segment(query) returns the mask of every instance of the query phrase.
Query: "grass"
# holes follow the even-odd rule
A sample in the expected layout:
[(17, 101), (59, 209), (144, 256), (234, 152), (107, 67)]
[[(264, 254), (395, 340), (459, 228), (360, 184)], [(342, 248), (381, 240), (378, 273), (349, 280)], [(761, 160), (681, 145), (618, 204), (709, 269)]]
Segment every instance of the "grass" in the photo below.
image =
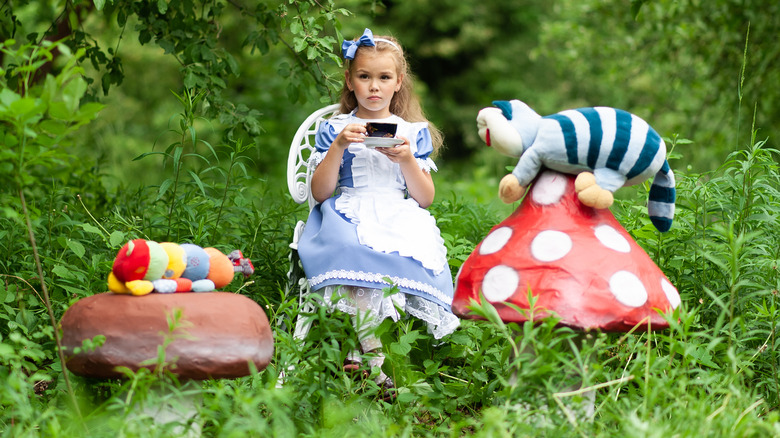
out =
[[(297, 296), (287, 289), (288, 245), (296, 220), (306, 217), (305, 208), (291, 203), (280, 181), (253, 176), (242, 144), (211, 145), (183, 135), (163, 153), (148, 154), (139, 159), (161, 173), (161, 182), (106, 189), (96, 166), (65, 158), (31, 170), (23, 186), (51, 305), (47, 308), (21, 213), (0, 216), (0, 306), (0, 436), (166, 437), (180, 435), (193, 425), (205, 436), (394, 436), (452, 437), (457, 436), (779, 436), (778, 309), (780, 235), (775, 224), (780, 213), (780, 176), (776, 151), (754, 136), (748, 146), (732, 153), (718, 170), (701, 174), (678, 173), (678, 211), (670, 233), (656, 233), (645, 212), (648, 184), (622, 191), (612, 211), (680, 291), (683, 303), (669, 318), (669, 330), (622, 334), (578, 333), (548, 320), (538, 324), (503, 324), (489, 305), (478, 308), (485, 320), (463, 320), (461, 328), (441, 341), (433, 339), (418, 321), (384, 322), (378, 329), (387, 353), (386, 370), (400, 386), (395, 401), (384, 402), (375, 383), (345, 374), (339, 367), (356, 342), (349, 317), (318, 310), (311, 315), (314, 325), (305, 341), (295, 341), (289, 328), (300, 312)], [(250, 297), (265, 309), (274, 328), (275, 350), (271, 366), (241, 379), (182, 383), (165, 370), (128, 372), (125, 379), (99, 381), (73, 376), (66, 385), (48, 312), (58, 320), (72, 302), (102, 290), (114, 256), (125, 240), (137, 237), (212, 245), (227, 251), (238, 247), (253, 260), (257, 274), (247, 282), (238, 278), (228, 288)], [(495, 203), (496, 175), (480, 166), (473, 181), (444, 166), (437, 178), (438, 199), (431, 208), (446, 241), (453, 275), (478, 243), (513, 208)], [(192, 402), (193, 417), (170, 423), (158, 422), (140, 408), (168, 403), (176, 405)], [(190, 131), (193, 114), (184, 112), (178, 134)], [(581, 410), (590, 393), (594, 395), (593, 416), (584, 415)], [(6, 206), (19, 204), (13, 192), (1, 192)], [(277, 385), (281, 370), (286, 370), (284, 385)], [(159, 365), (170, 360), (163, 353), (156, 360)]]

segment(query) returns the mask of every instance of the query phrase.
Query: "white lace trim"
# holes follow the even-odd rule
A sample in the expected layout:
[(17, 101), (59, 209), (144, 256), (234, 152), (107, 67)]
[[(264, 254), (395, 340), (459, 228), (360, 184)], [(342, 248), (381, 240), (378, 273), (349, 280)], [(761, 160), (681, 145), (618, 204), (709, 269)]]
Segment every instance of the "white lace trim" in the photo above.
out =
[(427, 158), (416, 158), (416, 160), (418, 164), (421, 169), (430, 173), (431, 171), (432, 170), (437, 172), (438, 170), (437, 166), (436, 166), (434, 161), (429, 157), (425, 157)]
[(392, 284), (405, 288), (425, 293), (434, 297), (447, 304), (451, 304), (452, 298), (448, 296), (438, 289), (429, 284), (406, 278), (398, 277), (390, 277), (377, 273), (341, 269), (339, 270), (332, 270), (308, 279), (311, 287), (314, 288), (326, 281), (336, 279), (343, 280), (357, 280), (364, 281), (381, 285), (389, 285), (385, 278), (389, 278)]
[(362, 316), (359, 321), (361, 331), (369, 331), (375, 329), (385, 318), (390, 318), (394, 321), (401, 319), (398, 309), (402, 309), (408, 314), (425, 322), (430, 333), (437, 339), (453, 332), (459, 326), (460, 321), (456, 316), (439, 305), (423, 298), (409, 294), (397, 293), (385, 298), (383, 290), (364, 288), (354, 288), (354, 299), (347, 290), (341, 286), (329, 286), (323, 289), (323, 297), (329, 311), (337, 310), (355, 316), (359, 310)]
[(312, 165), (315, 167), (319, 165), (322, 161), (327, 153), (328, 152), (313, 151), (309, 158), (309, 162), (310, 166)]
[(430, 324), (429, 329), (436, 339), (440, 339), (443, 335), (451, 333), (460, 325), (460, 321), (457, 316), (447, 311), (440, 306), (425, 299), (417, 296), (407, 295), (407, 304), (404, 309), (409, 314)]

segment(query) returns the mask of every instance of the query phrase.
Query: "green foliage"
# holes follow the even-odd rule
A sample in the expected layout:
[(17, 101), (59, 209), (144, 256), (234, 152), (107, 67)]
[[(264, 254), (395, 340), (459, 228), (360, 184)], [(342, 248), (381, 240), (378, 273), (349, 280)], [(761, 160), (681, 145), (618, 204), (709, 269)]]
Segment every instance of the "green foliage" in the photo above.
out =
[[(82, 71), (78, 63), (84, 52), (78, 52), (70, 56), (58, 75), (46, 75), (42, 84), (35, 83), (33, 76), (44, 63), (51, 60), (53, 51), (68, 52), (67, 47), (60, 43), (47, 43), (41, 46), (26, 44), (14, 49), (15, 41), (8, 40), (0, 44), (0, 50), (8, 59), (8, 67), (0, 70), (0, 136), (5, 146), (0, 153), (2, 185), (7, 188), (20, 188), (30, 186), (41, 177), (71, 164), (68, 155), (63, 151), (70, 145), (69, 136), (94, 118), (102, 106), (96, 103), (80, 104), (88, 86), (82, 76)], [(6, 215), (12, 214), (9, 208), (5, 207)]]
[[(635, 1), (621, 9), (594, 2), (481, 2), (479, 9), (469, 2), (347, 2), (362, 14), (355, 16), (331, 1), (267, 2), (137, 1), (21, 1), (0, 4), (0, 35), (14, 37), (0, 43), (0, 137), (0, 250), (0, 435), (5, 436), (178, 436), (191, 426), (206, 436), (779, 436), (780, 376), (778, 350), (780, 236), (775, 226), (780, 210), (778, 152), (758, 129), (777, 112), (771, 100), (776, 51), (766, 33), (778, 14), (756, 15), (756, 5), (720, 0), (703, 9), (697, 2)], [(294, 340), (290, 327), (303, 310), (287, 286), (289, 242), (295, 222), (306, 215), (305, 207), (292, 205), (285, 193), (282, 171), (287, 142), (308, 108), (303, 103), (335, 102), (341, 72), (338, 48), (344, 19), (347, 35), (359, 34), (368, 15), (376, 32), (384, 26), (405, 43), (432, 118), (448, 133), (453, 157), (476, 145), (473, 114), (495, 98), (520, 97), (539, 103), (540, 111), (562, 109), (565, 103), (603, 103), (648, 110), (668, 132), (681, 132), (694, 140), (667, 135), (671, 163), (699, 160), (691, 151), (706, 148), (707, 161), (723, 164), (701, 173), (674, 165), (678, 181), (677, 217), (670, 233), (657, 234), (645, 215), (648, 184), (623, 192), (613, 211), (680, 291), (683, 303), (668, 319), (670, 330), (620, 334), (578, 333), (549, 319), (537, 324), (504, 324), (488, 303), (474, 309), (483, 320), (463, 320), (459, 330), (439, 341), (412, 317), (378, 326), (387, 357), (384, 369), (398, 384), (397, 399), (386, 403), (377, 384), (344, 372), (340, 365), (358, 343), (349, 317), (319, 307), (306, 315), (314, 325), (305, 341)], [(193, 242), (227, 251), (238, 248), (254, 261), (256, 276), (227, 286), (263, 305), (274, 327), (275, 349), (271, 366), (240, 379), (184, 383), (176, 380), (165, 346), (185, 332), (187, 322), (174, 312), (164, 342), (146, 368), (118, 380), (98, 381), (71, 376), (58, 361), (56, 322), (73, 301), (103, 291), (115, 252), (131, 238)], [(495, 204), (495, 188), (506, 167), (488, 152), (472, 153), (470, 163), (448, 163), (446, 155), (435, 178), (439, 196), (430, 209), (442, 229), (453, 275), (489, 230), (514, 208)], [(126, 149), (140, 172), (106, 164), (106, 154)], [(158, 421), (148, 409), (166, 405), (182, 408), (174, 422)], [(744, 141), (746, 107), (762, 91), (754, 107), (750, 141)], [(84, 341), (82, 349), (97, 348), (103, 337)], [(733, 122), (722, 124), (716, 114), (736, 114)]]
[[(445, 132), (448, 159), (472, 161), (476, 149), (483, 146), (474, 129), (475, 113), (495, 100), (522, 99), (543, 115), (571, 108), (602, 105), (626, 109), (647, 119), (663, 136), (679, 133), (696, 141), (686, 151), (682, 164), (698, 171), (717, 169), (725, 155), (746, 143), (750, 118), (755, 112), (762, 138), (778, 139), (775, 123), (780, 112), (774, 84), (779, 82), (780, 49), (771, 42), (780, 24), (777, 4), (755, 1), (718, 0), (707, 2), (687, 0), (651, 0), (616, 2), (581, 0), (508, 2), (497, 0), (463, 1), (447, 0), (391, 1), (370, 24), (378, 30), (394, 33), (404, 44), (414, 70), (422, 81), (423, 102), (430, 117)], [(359, 34), (366, 20), (344, 26), (346, 34)]]
[[(779, 26), (778, 5), (752, 1), (746, 2), (728, 0), (706, 3), (694, 1), (645, 0), (632, 2), (631, 8), (617, 8), (605, 2), (593, 1), (558, 2), (550, 19), (541, 24), (539, 45), (533, 49), (534, 55), (552, 60), (558, 72), (573, 86), (570, 95), (579, 104), (588, 102), (628, 108), (652, 121), (663, 132), (676, 132), (695, 137), (699, 147), (715, 153), (705, 154), (697, 150), (686, 154), (686, 162), (698, 169), (715, 169), (724, 155), (744, 145), (750, 133), (746, 128), (751, 116), (756, 115), (755, 125), (773, 140), (779, 137), (773, 122), (780, 113), (773, 84), (778, 83), (778, 48), (766, 43)], [(723, 130), (723, 124), (737, 129)]]

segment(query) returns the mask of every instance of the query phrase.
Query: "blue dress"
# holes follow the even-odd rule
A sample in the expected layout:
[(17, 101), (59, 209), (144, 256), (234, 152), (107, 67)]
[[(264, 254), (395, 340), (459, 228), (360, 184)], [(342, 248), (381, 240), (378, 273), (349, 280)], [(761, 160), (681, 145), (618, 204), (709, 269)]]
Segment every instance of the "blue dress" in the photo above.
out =
[[(405, 181), (399, 166), (377, 151), (360, 143), (353, 143), (344, 151), (336, 194), (312, 209), (298, 244), (298, 251), (311, 288), (322, 292), (326, 303), (336, 302), (335, 308), (355, 315), (358, 309), (369, 312), (375, 324), (388, 317), (398, 320), (397, 306), (409, 314), (426, 322), (431, 333), (437, 338), (452, 332), (459, 324), (458, 318), (451, 313), (453, 283), (447, 260), (445, 246), (434, 218), (411, 197), (406, 196)], [(427, 122), (409, 123), (396, 116), (378, 120), (365, 120), (346, 114), (337, 116), (321, 124), (316, 137), (316, 150), (310, 159), (317, 165), (324, 157), (336, 136), (347, 124), (374, 121), (399, 124), (396, 135), (410, 139), (410, 147), (420, 166), (426, 171), (437, 170), (430, 156), (433, 149)], [(385, 280), (389, 280), (402, 292), (385, 298), (382, 289), (392, 285)], [(340, 286), (353, 286), (356, 293), (355, 300), (346, 299)]]

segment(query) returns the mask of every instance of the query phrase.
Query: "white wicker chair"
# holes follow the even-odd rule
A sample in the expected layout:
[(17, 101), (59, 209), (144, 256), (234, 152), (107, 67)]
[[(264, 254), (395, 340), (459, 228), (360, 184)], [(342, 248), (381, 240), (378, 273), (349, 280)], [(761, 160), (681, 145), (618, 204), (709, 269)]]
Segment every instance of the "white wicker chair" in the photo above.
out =
[[(310, 183), (313, 167), (310, 161), (311, 156), (314, 151), (315, 137), (320, 124), (339, 111), (339, 104), (333, 104), (315, 111), (305, 119), (298, 129), (294, 136), (290, 147), (287, 164), (287, 176), (288, 190), (297, 204), (308, 202), (309, 212), (317, 204), (311, 194)], [(306, 299), (310, 290), (297, 253), (299, 239), (305, 227), (305, 221), (298, 221), (295, 227), (292, 241), (289, 245), (291, 249), (290, 258), (290, 268), (288, 272), (288, 292), (294, 291), (299, 294), (299, 315), (303, 315), (314, 312), (314, 306)], [(295, 322), (294, 338), (300, 340), (306, 337), (311, 326), (311, 319), (299, 316)]]

